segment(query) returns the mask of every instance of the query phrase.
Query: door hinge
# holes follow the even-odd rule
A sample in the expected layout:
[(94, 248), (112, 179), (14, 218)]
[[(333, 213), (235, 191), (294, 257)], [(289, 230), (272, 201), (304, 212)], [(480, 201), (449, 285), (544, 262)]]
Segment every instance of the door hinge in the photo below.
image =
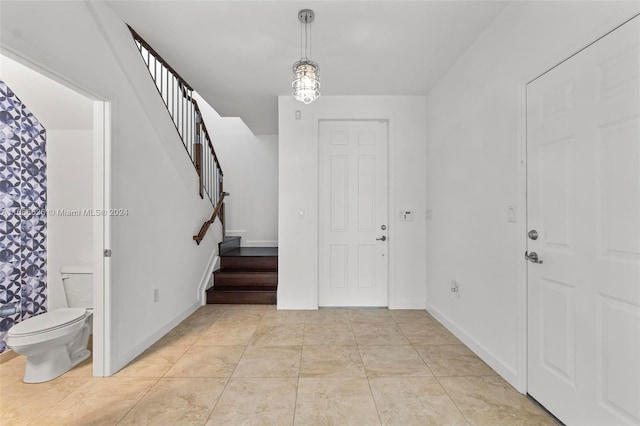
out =
[(104, 249), (104, 257), (111, 257), (112, 253), (111, 249)]

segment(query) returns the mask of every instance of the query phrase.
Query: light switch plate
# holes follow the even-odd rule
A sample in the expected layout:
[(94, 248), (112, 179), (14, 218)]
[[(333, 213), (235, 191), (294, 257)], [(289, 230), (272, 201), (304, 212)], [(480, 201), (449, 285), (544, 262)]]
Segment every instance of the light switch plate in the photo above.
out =
[(413, 221), (413, 211), (409, 210), (401, 210), (400, 212), (400, 216), (399, 220), (402, 221)]
[(509, 205), (507, 211), (507, 219), (509, 223), (516, 223), (517, 221), (517, 206), (515, 205)]

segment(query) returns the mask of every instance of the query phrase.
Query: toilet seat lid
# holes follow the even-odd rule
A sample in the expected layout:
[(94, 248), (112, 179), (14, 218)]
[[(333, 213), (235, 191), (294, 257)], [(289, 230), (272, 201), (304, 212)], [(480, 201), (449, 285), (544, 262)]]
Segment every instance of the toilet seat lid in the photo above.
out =
[(78, 321), (82, 319), (87, 311), (83, 308), (65, 308), (54, 310), (28, 319), (17, 324), (8, 331), (8, 335), (17, 336), (35, 334), (63, 327), (70, 324)]

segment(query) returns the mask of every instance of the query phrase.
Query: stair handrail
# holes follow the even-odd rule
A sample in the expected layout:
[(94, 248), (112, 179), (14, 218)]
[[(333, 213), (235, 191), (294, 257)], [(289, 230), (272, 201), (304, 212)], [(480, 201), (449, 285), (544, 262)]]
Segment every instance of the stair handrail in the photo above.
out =
[(224, 205), (224, 197), (231, 195), (227, 192), (223, 192), (220, 199), (215, 207), (210, 219), (205, 222), (202, 226), (198, 234), (193, 236), (193, 240), (199, 245), (202, 240), (206, 234), (209, 228), (215, 221), (217, 216), (223, 217)]
[[(220, 165), (220, 162), (216, 153), (210, 136), (205, 123), (200, 109), (196, 100), (192, 96), (191, 99), (196, 116), (196, 146), (195, 150), (196, 156), (196, 160), (194, 164), (198, 173), (199, 179), (199, 193), (202, 199), (203, 197), (202, 191), (204, 188), (212, 202), (212, 205), (215, 205), (211, 192), (215, 194), (213, 198), (217, 200), (224, 191), (222, 186), (224, 174)], [(207, 158), (202, 155), (202, 149), (209, 152), (215, 167), (213, 174), (206, 169), (212, 165), (202, 160)], [(205, 179), (207, 176), (213, 178), (215, 174), (215, 179), (208, 181)], [(202, 141), (206, 141), (206, 146), (202, 146)]]
[(193, 89), (185, 79), (180, 76), (180, 75), (167, 61), (136, 32), (131, 26), (127, 25), (128, 28), (132, 34), (133, 38), (142, 44), (149, 52), (152, 55), (161, 63), (188, 89), (192, 91)]
[(224, 198), (230, 194), (224, 192), (223, 185), (224, 175), (201, 111), (193, 95), (193, 88), (172, 66), (131, 27), (127, 25), (144, 62), (165, 105), (180, 138), (198, 175), (198, 192), (202, 199), (206, 193), (214, 209), (211, 218), (203, 224), (198, 235), (193, 237), (197, 244), (201, 242), (211, 224), (219, 217), (224, 229)]

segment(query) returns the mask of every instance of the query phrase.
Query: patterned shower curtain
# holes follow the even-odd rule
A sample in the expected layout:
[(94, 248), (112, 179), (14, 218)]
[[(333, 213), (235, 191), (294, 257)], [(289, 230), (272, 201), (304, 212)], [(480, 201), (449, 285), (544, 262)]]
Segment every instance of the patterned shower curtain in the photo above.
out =
[(6, 349), (5, 339), (7, 331), (15, 324), (27, 318), (46, 312), (47, 287), (46, 262), (46, 131), (36, 118), (4, 82), (0, 79), (0, 305), (5, 307), (15, 305), (17, 313), (11, 315), (0, 317), (0, 354)]

